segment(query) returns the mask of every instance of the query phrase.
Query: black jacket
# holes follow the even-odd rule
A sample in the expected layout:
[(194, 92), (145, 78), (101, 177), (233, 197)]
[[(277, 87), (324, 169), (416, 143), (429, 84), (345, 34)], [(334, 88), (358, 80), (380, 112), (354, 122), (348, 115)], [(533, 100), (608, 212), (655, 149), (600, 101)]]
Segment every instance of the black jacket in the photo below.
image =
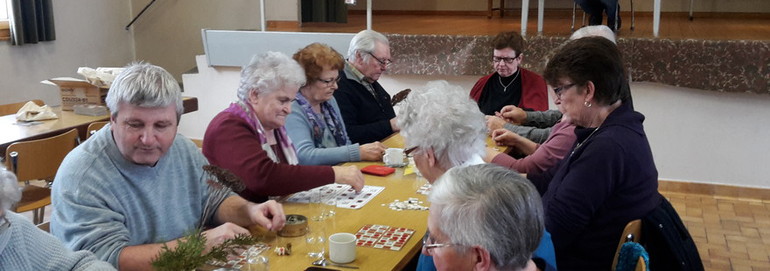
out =
[(648, 252), (650, 261), (649, 268), (651, 271), (662, 270), (670, 270), (675, 271), (679, 270), (702, 271), (704, 268), (696, 246), (688, 231), (682, 222), (676, 211), (666, 199), (661, 197), (661, 203), (650, 213), (642, 219), (642, 230), (640, 243), (643, 244)]
[(356, 143), (364, 144), (382, 140), (393, 133), (389, 120), (395, 117), (395, 113), (391, 104), (391, 97), (377, 81), (372, 84), (377, 96), (376, 98), (362, 85), (356, 81), (347, 78), (344, 69), (339, 72), (340, 80), (338, 84), (338, 89), (334, 92), (334, 96), (339, 106), (351, 142)]

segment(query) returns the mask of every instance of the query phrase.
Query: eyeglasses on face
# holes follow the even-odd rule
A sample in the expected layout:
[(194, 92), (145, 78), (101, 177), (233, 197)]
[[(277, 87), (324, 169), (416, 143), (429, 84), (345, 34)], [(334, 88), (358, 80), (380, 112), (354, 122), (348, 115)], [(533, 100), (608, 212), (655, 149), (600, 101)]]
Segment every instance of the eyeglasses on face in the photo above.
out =
[(323, 83), (327, 85), (328, 86), (330, 86), (337, 83), (341, 80), (341, 77), (335, 77), (337, 78), (327, 79), (323, 79), (319, 78), (317, 79), (318, 81)]
[(418, 147), (419, 146), (415, 146), (408, 148), (404, 150), (404, 155), (408, 155), (415, 151)]
[(367, 52), (367, 54), (368, 54), (372, 57), (382, 66), (388, 67), (389, 66), (392, 64), (392, 61), (388, 59), (386, 60), (382, 60), (374, 55), (372, 52)]
[(567, 90), (572, 87), (576, 85), (576, 83), (573, 83), (569, 84), (560, 86), (562, 87), (555, 88), (553, 89), (555, 94), (557, 98), (561, 99), (561, 97), (565, 90)]
[(430, 232), (428, 231), (423, 238), (422, 243), (424, 248), (428, 254), (431, 254), (431, 249), (438, 248), (453, 246), (460, 246), (462, 245), (451, 244), (449, 243), (445, 244), (439, 243), (435, 243), (435, 240), (430, 236)]
[(493, 56), (493, 63), (497, 63), (501, 61), (502, 61), (507, 64), (512, 64), (515, 60), (519, 58), (520, 54), (516, 56), (511, 58), (509, 57), (503, 57)]

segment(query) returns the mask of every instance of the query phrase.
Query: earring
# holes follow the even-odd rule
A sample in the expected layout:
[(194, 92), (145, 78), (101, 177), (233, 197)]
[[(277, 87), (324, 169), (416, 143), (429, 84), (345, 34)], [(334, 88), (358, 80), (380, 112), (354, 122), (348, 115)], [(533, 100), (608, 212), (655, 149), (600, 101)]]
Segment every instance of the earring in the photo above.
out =
[(584, 105), (585, 107), (589, 107), (589, 109), (592, 105), (590, 102), (586, 101), (585, 100)]

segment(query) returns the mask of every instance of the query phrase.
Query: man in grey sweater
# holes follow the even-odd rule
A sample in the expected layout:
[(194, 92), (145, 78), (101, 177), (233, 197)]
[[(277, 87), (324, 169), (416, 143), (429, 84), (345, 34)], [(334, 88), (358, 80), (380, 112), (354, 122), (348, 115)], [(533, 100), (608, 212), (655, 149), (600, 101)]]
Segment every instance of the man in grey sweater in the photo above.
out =
[(199, 225), (206, 225), (210, 228), (202, 233), (207, 237), (206, 250), (239, 234), (250, 233), (244, 227), (257, 224), (270, 230), (280, 230), (286, 222), (282, 206), (274, 201), (257, 204), (248, 201), (232, 193), (212, 193), (202, 168), (208, 161), (190, 140), (177, 133), (177, 126), (183, 110), (181, 92), (175, 79), (164, 69), (148, 64), (131, 64), (115, 79), (105, 100), (111, 112), (111, 122), (66, 156), (59, 169), (53, 185), (52, 198), (54, 210), (51, 221), (52, 233), (73, 250), (87, 249), (122, 270), (148, 270), (152, 260), (165, 245), (173, 249), (181, 237), (192, 232)]

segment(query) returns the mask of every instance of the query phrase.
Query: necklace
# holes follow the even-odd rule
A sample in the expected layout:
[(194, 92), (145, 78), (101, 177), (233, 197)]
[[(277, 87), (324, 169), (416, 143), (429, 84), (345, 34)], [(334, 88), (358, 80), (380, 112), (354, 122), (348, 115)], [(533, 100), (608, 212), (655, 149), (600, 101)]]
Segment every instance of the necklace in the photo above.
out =
[(516, 80), (520, 72), (517, 70), (516, 74), (515, 72), (515, 76), (508, 84), (508, 85), (503, 84), (502, 80), (502, 76), (498, 76), (499, 82), (504, 88), (504, 90), (502, 91), (506, 92), (508, 87)]
[(583, 141), (578, 143), (572, 151), (570, 155), (570, 157), (589, 139), (591, 138), (594, 133), (600, 129), (601, 125), (599, 125), (596, 129), (591, 132)]

